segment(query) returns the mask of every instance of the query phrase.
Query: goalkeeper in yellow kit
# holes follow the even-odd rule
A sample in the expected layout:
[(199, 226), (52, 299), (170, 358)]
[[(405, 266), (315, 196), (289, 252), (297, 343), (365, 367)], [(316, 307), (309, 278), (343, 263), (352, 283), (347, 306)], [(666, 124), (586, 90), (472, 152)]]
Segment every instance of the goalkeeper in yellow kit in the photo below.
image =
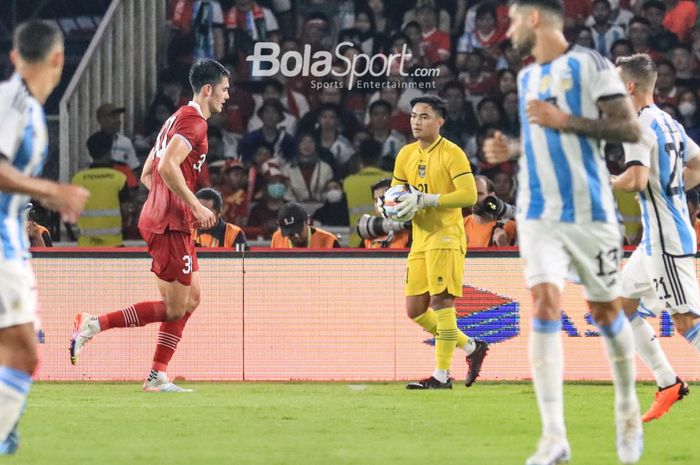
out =
[(464, 348), (469, 366), (465, 384), (468, 388), (477, 379), (489, 344), (468, 337), (457, 328), (455, 298), (462, 296), (462, 281), (466, 248), (466, 241), (461, 208), (473, 205), (477, 198), (475, 182), (467, 156), (460, 147), (439, 135), (447, 111), (444, 101), (437, 96), (428, 95), (412, 99), (411, 126), (416, 142), (405, 145), (398, 153), (393, 174), (392, 185), (409, 184), (410, 193), (402, 195), (397, 202), (398, 219), (413, 219), (413, 242), (408, 258), (405, 288), (407, 315), (424, 329), (436, 337), (436, 369), (431, 377), (407, 385), (407, 389), (452, 389), (449, 373), (455, 347)]

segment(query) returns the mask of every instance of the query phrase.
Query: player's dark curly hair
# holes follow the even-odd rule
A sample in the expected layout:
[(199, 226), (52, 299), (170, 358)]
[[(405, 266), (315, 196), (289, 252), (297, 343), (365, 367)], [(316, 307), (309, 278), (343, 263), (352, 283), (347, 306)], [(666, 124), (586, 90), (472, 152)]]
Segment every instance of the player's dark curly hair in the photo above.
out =
[(189, 75), (189, 80), (194, 93), (198, 93), (204, 85), (208, 84), (214, 86), (220, 82), (225, 77), (230, 79), (230, 74), (226, 67), (215, 60), (211, 59), (200, 59), (191, 67)]
[(216, 190), (212, 188), (202, 188), (195, 194), (198, 199), (205, 200), (209, 200), (213, 201), (213, 207), (216, 212), (221, 212), (223, 201), (222, 195)]

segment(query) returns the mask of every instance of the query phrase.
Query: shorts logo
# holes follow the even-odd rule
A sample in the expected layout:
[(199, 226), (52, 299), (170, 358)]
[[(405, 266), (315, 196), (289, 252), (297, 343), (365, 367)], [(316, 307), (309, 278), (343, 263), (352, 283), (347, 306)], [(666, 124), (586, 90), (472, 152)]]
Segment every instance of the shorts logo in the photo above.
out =
[(442, 284), (443, 282), (443, 278), (440, 276), (437, 277), (437, 282), (438, 284)]
[(426, 165), (419, 165), (418, 168), (418, 175), (420, 178), (424, 178), (426, 174)]

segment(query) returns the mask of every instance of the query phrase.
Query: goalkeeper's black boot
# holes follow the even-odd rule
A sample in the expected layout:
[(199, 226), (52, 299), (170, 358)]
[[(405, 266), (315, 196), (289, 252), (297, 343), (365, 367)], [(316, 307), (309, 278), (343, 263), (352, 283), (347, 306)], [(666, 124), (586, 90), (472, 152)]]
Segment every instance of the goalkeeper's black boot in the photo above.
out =
[(448, 378), (447, 382), (443, 383), (434, 377), (432, 376), (430, 377), (416, 382), (412, 382), (406, 385), (406, 389), (413, 390), (438, 389), (452, 389), (452, 382), (451, 378)]
[(483, 361), (487, 354), (489, 349), (489, 344), (483, 341), (475, 340), (476, 347), (474, 351), (465, 358), (468, 365), (468, 370), (465, 382), (466, 387), (470, 387), (476, 380), (480, 373)]

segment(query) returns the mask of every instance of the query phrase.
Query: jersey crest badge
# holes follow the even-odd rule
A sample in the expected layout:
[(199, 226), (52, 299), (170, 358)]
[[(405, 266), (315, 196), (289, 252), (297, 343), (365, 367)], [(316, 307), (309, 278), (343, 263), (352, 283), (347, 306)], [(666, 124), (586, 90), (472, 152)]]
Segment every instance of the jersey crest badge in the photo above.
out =
[(563, 91), (569, 91), (573, 86), (573, 80), (571, 74), (571, 70), (567, 67), (562, 70), (558, 84), (559, 89)]
[(426, 172), (426, 165), (419, 165), (418, 168), (418, 174), (419, 178), (425, 178)]

